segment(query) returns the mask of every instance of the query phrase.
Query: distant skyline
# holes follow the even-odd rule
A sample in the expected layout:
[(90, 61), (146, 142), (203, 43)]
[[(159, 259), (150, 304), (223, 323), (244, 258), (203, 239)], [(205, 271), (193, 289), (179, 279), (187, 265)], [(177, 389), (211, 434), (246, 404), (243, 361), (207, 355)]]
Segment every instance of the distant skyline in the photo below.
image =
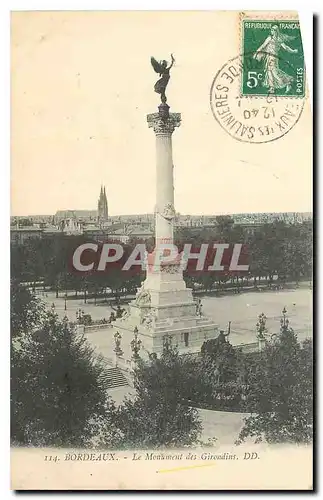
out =
[[(230, 212), (222, 213), (224, 212), (216, 213), (201, 214), (191, 213), (182, 213), (176, 212), (181, 216), (204, 217), (208, 217), (224, 215), (245, 215), (260, 214), (271, 214), (294, 213), (313, 214), (312, 210), (308, 211), (297, 211), (279, 212), (275, 211), (271, 212)], [(55, 216), (57, 212), (80, 212), (85, 211), (96, 212), (96, 209), (65, 209), (59, 210), (52, 214), (44, 214), (46, 213), (38, 214), (12, 214), (11, 217), (51, 217)], [(112, 214), (108, 217), (117, 217), (153, 215), (153, 212), (146, 212), (144, 213), (140, 213), (116, 214)]]
[(274, 142), (260, 145), (244, 143), (235, 140), (219, 127), (210, 111), (209, 94), (212, 81), (217, 70), (239, 51), (239, 42), (235, 37), (238, 14), (231, 12), (36, 12), (16, 12), (12, 14), (12, 146), (11, 203), (13, 216), (54, 214), (58, 210), (95, 210), (101, 183), (106, 186), (110, 216), (153, 213), (155, 203), (155, 136), (146, 124), (146, 114), (157, 110), (158, 97), (153, 90), (156, 76), (150, 65), (150, 56), (169, 59), (172, 51), (176, 60), (168, 90), (168, 101), (172, 111), (182, 113), (182, 126), (173, 133), (175, 208), (180, 213), (198, 215), (273, 212), (312, 212), (312, 134), (310, 106), (307, 102), (298, 124), (284, 137)]

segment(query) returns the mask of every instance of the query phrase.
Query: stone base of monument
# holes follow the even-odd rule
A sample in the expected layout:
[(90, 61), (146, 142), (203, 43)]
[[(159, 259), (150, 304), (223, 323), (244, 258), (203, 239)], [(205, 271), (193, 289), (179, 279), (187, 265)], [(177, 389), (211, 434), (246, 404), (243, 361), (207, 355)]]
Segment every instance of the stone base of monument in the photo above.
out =
[[(188, 353), (199, 352), (203, 343), (209, 339), (216, 338), (219, 333), (218, 326), (211, 320), (202, 316), (201, 318), (187, 317), (183, 320), (178, 319), (172, 320), (171, 318), (156, 322), (153, 328), (147, 328), (139, 324), (132, 321), (116, 321), (114, 327), (122, 336), (123, 345), (129, 344), (134, 337), (134, 328), (137, 327), (138, 331), (138, 338), (141, 342), (141, 346), (139, 354), (143, 358), (148, 358), (148, 354), (152, 353), (161, 354), (165, 337), (170, 337), (173, 346), (177, 346), (180, 354)], [(125, 350), (123, 359), (130, 359), (132, 352)]]
[(170, 264), (159, 267), (157, 270), (149, 270), (146, 279), (138, 291), (135, 299), (129, 305), (129, 310), (119, 319), (114, 322), (113, 328), (121, 334), (122, 340), (122, 348), (125, 353), (124, 359), (131, 357), (130, 341), (134, 339), (135, 328), (140, 342), (140, 357), (146, 357), (150, 353), (161, 354), (166, 336), (171, 339), (172, 345), (177, 346), (180, 354), (187, 353), (199, 352), (204, 341), (218, 336), (219, 330), (214, 321), (202, 314), (201, 303), (194, 300), (191, 289), (187, 288), (181, 271), (178, 265)]

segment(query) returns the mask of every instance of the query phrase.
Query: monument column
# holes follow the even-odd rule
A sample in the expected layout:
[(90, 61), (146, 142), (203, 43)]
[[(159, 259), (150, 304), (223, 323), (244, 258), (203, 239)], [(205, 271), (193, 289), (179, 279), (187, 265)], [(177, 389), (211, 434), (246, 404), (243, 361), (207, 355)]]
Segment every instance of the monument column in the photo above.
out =
[[(170, 113), (165, 93), (166, 88), (170, 77), (169, 73), (174, 61), (173, 55), (170, 67), (166, 60), (158, 61), (152, 57), (151, 63), (159, 78), (154, 87), (155, 92), (161, 95), (161, 103), (158, 107), (158, 112), (147, 115), (148, 126), (153, 128), (156, 138), (156, 196), (155, 219), (155, 250), (147, 255), (147, 267), (146, 278), (137, 292), (136, 297), (129, 305), (129, 311), (119, 319), (115, 321), (113, 327), (116, 331), (116, 339), (120, 334), (126, 339), (123, 346), (133, 345), (139, 335), (142, 343), (141, 356), (147, 356), (148, 352), (158, 354), (163, 352), (165, 336), (171, 337), (183, 352), (187, 352), (190, 348), (198, 353), (204, 340), (217, 337), (218, 333), (217, 325), (212, 320), (201, 313), (201, 304), (196, 304), (193, 298), (192, 290), (186, 287), (182, 267), (182, 254), (175, 257), (165, 249), (161, 253), (161, 244), (173, 244), (175, 211), (174, 204), (174, 189), (172, 147), (172, 135), (176, 127), (180, 127), (181, 119), (180, 113)], [(126, 354), (125, 348), (125, 359), (132, 359), (131, 353)], [(165, 256), (171, 256), (171, 259), (158, 259)]]
[(155, 246), (157, 247), (162, 243), (173, 243), (173, 235), (175, 211), (174, 204), (174, 190), (173, 169), (172, 146), (172, 134), (175, 128), (180, 126), (181, 118), (180, 113), (169, 113), (169, 107), (165, 102), (159, 106), (159, 112), (147, 115), (148, 126), (153, 128), (156, 136), (156, 196), (155, 219), (155, 234), (156, 242)]

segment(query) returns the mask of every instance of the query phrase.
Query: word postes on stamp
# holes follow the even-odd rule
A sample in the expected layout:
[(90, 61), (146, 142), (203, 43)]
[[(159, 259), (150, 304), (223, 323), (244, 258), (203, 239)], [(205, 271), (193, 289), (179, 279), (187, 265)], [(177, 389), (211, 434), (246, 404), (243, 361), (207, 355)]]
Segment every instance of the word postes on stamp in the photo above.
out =
[(305, 75), (304, 56), (299, 22), (290, 20), (279, 21), (275, 20), (267, 21), (258, 21), (242, 20), (242, 54), (253, 54), (254, 62), (254, 67), (250, 70), (244, 60), (241, 82), (241, 94), (245, 96), (256, 95), (263, 96), (268, 94), (279, 96), (286, 96), (303, 97), (305, 93)]

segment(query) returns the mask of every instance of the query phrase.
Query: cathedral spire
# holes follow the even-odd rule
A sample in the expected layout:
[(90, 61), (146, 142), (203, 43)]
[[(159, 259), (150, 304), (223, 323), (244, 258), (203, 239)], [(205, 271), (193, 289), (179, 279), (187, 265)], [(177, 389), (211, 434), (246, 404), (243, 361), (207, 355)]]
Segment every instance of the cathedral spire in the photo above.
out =
[(101, 221), (107, 221), (108, 217), (108, 206), (106, 192), (105, 186), (101, 185), (100, 194), (98, 202), (98, 220)]

